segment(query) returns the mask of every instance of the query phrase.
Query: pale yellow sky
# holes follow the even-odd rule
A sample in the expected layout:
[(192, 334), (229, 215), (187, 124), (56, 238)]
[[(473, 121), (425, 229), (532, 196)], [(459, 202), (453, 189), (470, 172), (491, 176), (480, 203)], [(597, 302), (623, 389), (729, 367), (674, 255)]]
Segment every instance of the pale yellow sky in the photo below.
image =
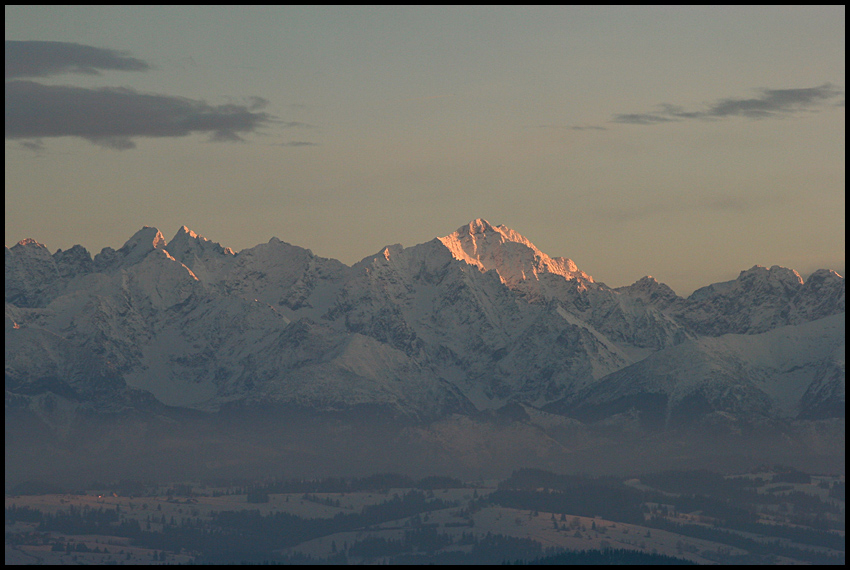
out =
[[(821, 266), (844, 271), (845, 7), (585, 8), (194, 8), (6, 7), (6, 41), (74, 43), (101, 49), (115, 65), (46, 73), (11, 77), (7, 43), (5, 244), (32, 236), (53, 250), (80, 243), (96, 254), (104, 246), (118, 247), (143, 225), (157, 226), (169, 239), (182, 224), (237, 251), (275, 237), (350, 264), (392, 242), (411, 246), (448, 233), (476, 217), (514, 228), (551, 256), (568, 256), (598, 281), (621, 287), (649, 273), (683, 295), (707, 283), (730, 279), (755, 264), (789, 266), (805, 274)], [(168, 121), (185, 121), (191, 135), (163, 125), (151, 110), (153, 100), (175, 113)], [(34, 44), (15, 43), (13, 55), (32, 68)], [(119, 129), (123, 135), (97, 138), (87, 129)], [(83, 102), (71, 113), (62, 105), (75, 96)], [(61, 44), (61, 54), (89, 55)]]

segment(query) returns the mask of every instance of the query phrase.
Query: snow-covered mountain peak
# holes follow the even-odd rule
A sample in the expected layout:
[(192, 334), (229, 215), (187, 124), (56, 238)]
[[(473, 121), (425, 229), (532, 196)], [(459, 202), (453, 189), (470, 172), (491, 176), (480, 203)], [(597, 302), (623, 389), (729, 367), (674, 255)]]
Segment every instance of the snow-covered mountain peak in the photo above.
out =
[(821, 318), (844, 311), (844, 278), (829, 270), (821, 270), (813, 274), (805, 284), (797, 271), (776, 265), (769, 268), (757, 265), (741, 272), (737, 279), (714, 284), (698, 289), (686, 300), (685, 311), (680, 314), (698, 333), (713, 336), (729, 333), (754, 334), (765, 332), (779, 326), (804, 322)]
[(835, 278), (844, 279), (844, 276), (840, 274), (836, 271), (831, 269), (818, 269), (809, 276), (809, 280), (816, 275), (823, 276), (829, 276)]
[(196, 233), (184, 225), (177, 232), (172, 240), (167, 243), (167, 249), (172, 255), (185, 264), (193, 261), (193, 257), (202, 258), (213, 256), (231, 256), (235, 255), (232, 249), (228, 247), (223, 247), (218, 243)]
[(387, 260), (401, 253), (404, 249), (401, 244), (392, 244), (384, 247), (378, 254), (381, 255)]
[(75, 245), (69, 249), (64, 251), (60, 249), (53, 255), (53, 259), (61, 276), (69, 278), (91, 272), (93, 262), (90, 252), (80, 245)]
[(189, 229), (187, 226), (183, 225), (178, 230), (174, 237), (168, 242), (167, 247), (170, 249), (176, 245), (181, 246), (196, 243), (203, 243), (211, 241), (206, 238)]
[(145, 226), (138, 231), (117, 251), (109, 247), (104, 248), (94, 259), (94, 266), (96, 270), (101, 271), (130, 266), (140, 262), (150, 253), (155, 250), (164, 250), (167, 243), (161, 232), (155, 227)]
[(688, 298), (693, 301), (699, 302), (718, 297), (738, 297), (744, 293), (755, 294), (762, 292), (769, 292), (786, 296), (795, 294), (803, 285), (803, 278), (794, 270), (776, 265), (769, 268), (760, 265), (756, 265), (751, 268), (740, 273), (737, 279), (714, 284), (698, 289)]
[(508, 286), (514, 287), (523, 282), (539, 280), (539, 275), (545, 273), (559, 275), (568, 280), (578, 279), (593, 283), (592, 277), (580, 271), (572, 260), (563, 257), (553, 258), (542, 252), (524, 236), (503, 225), (494, 226), (484, 219), (476, 219), (447, 236), (438, 239), (452, 254), (454, 258), (477, 267), (482, 271), (495, 270)]
[(50, 260), (52, 256), (46, 246), (31, 238), (27, 238), (20, 241), (15, 245), (10, 248), (6, 247), (7, 266), (10, 258), (31, 259)]
[(199, 238), (206, 240), (208, 238), (204, 238), (195, 232), (190, 229), (185, 225), (184, 225), (179, 228), (175, 237), (179, 236), (183, 234), (187, 235), (189, 237), (194, 239)]
[(815, 283), (836, 282), (844, 282), (844, 277), (835, 271), (828, 269), (818, 269), (808, 276), (804, 283), (807, 285)]
[(53, 293), (53, 285), (59, 275), (56, 265), (48, 249), (33, 239), (28, 238), (19, 242), (11, 248), (5, 247), (5, 298), (7, 303), (13, 303), (23, 307), (37, 307), (42, 306), (48, 302)]
[(539, 251), (529, 240), (517, 232), (503, 225), (494, 226), (486, 220), (479, 218), (459, 228), (452, 234), (440, 239), (444, 241), (451, 238), (466, 245), (470, 245), (474, 251), (478, 242), (483, 239), (499, 243), (512, 242), (524, 245), (535, 251)]
[(807, 318), (815, 318), (831, 314), (837, 310), (845, 311), (845, 278), (833, 270), (819, 269), (808, 276), (795, 299), (795, 304)]
[(680, 299), (670, 287), (663, 283), (661, 283), (651, 276), (644, 276), (633, 284), (615, 289), (618, 293), (626, 293), (633, 297), (639, 298), (647, 303), (657, 305), (663, 308)]
[(803, 284), (803, 279), (797, 271), (776, 265), (771, 266), (769, 269), (760, 265), (756, 265), (748, 270), (742, 271), (737, 280), (741, 282), (762, 281), (766, 281), (774, 283), (781, 283), (792, 288), (797, 288)]
[(129, 254), (133, 252), (144, 250), (146, 254), (153, 249), (164, 249), (167, 243), (162, 233), (157, 228), (149, 226), (144, 226), (141, 230), (138, 231), (118, 250)]
[(17, 248), (23, 249), (26, 248), (35, 248), (46, 249), (46, 247), (32, 238), (25, 238), (12, 247), (13, 250)]
[(482, 218), (478, 218), (465, 225), (458, 228), (457, 233), (462, 234), (464, 233), (469, 234), (483, 234), (489, 231), (492, 232), (498, 232), (497, 227), (492, 225), (486, 220)]

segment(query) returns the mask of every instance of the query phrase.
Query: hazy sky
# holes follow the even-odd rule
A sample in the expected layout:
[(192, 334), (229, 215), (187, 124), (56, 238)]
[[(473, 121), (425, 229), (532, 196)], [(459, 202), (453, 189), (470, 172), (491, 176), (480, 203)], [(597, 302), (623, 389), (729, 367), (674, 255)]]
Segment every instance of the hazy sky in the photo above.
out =
[(845, 7), (703, 8), (320, 7), (264, 8), (6, 7), (5, 244), (33, 236), (53, 251), (80, 243), (96, 254), (104, 246), (118, 247), (143, 225), (157, 226), (169, 240), (181, 225), (237, 250), (278, 238), (350, 264), (394, 242), (409, 246), (446, 234), (479, 216), (522, 233), (549, 255), (569, 257), (598, 281), (621, 287), (649, 273), (683, 295), (704, 284), (730, 279), (755, 264), (788, 266), (805, 274), (823, 266), (845, 272)]

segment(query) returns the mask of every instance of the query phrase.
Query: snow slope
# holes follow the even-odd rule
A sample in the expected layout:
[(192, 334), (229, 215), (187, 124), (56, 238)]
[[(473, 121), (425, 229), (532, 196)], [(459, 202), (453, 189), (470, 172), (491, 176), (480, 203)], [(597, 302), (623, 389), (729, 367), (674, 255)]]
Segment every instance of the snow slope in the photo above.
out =
[(824, 394), (817, 396), (814, 392), (827, 389), (837, 408), (839, 403), (843, 415), (845, 382), (843, 373), (844, 359), (845, 314), (841, 313), (795, 326), (783, 326), (758, 335), (728, 334), (717, 337), (701, 337), (657, 352), (637, 363), (607, 376), (591, 387), (553, 406), (587, 418), (597, 418), (633, 409), (648, 414), (664, 414), (652, 420), (668, 423), (697, 419), (701, 414), (718, 412), (740, 417), (815, 417), (815, 401), (826, 399)]

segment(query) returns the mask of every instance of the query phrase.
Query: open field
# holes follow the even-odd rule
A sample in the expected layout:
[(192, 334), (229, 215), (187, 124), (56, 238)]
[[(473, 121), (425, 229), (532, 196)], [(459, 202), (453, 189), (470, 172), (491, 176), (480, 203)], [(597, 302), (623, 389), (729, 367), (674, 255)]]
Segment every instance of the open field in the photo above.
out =
[[(494, 535), (507, 544), (532, 545), (532, 550), (517, 550), (516, 560), (558, 552), (616, 549), (675, 557), (703, 564), (743, 561), (787, 564), (844, 560), (844, 477), (813, 476), (806, 482), (786, 482), (768, 472), (735, 479), (762, 503), (752, 514), (756, 526), (748, 525), (721, 517), (720, 499), (705, 499), (706, 508), (689, 511), (681, 507), (693, 503), (692, 495), (670, 490), (694, 483), (646, 479), (604, 482), (609, 488), (656, 499), (642, 502), (637, 520), (624, 503), (622, 514), (609, 504), (600, 504), (609, 514), (563, 510), (564, 500), (600, 491), (598, 480), (578, 480), (574, 492), (542, 487), (523, 491), (517, 481), (491, 482), (446, 489), (382, 488), (342, 492), (255, 493), (239, 487), (207, 487), (196, 483), (150, 488), (131, 497), (104, 487), (77, 494), (6, 495), (6, 564), (172, 564), (209, 561), (209, 554), (196, 537), (218, 533), (223, 537), (244, 536), (248, 544), (233, 543), (233, 556), (250, 556), (252, 539), (266, 559), (286, 561), (321, 559), (352, 563), (392, 563), (398, 555), (425, 556), (475, 555)], [(823, 510), (813, 518), (805, 514), (821, 505)], [(217, 556), (228, 555), (224, 541)], [(511, 502), (528, 501), (524, 507)], [(767, 529), (763, 535), (751, 529)]]

